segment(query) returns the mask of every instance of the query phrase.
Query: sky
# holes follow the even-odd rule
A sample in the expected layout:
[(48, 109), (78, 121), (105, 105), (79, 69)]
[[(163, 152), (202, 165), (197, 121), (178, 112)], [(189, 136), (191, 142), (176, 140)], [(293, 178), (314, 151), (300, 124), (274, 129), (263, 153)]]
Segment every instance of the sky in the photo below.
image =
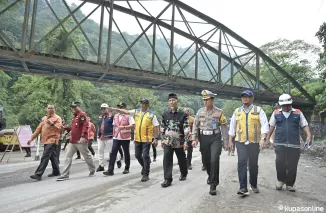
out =
[[(181, 0), (183, 2), (223, 24), (251, 43), (258, 47), (264, 44), (275, 40), (281, 38), (292, 40), (300, 39), (312, 44), (321, 46), (315, 36), (321, 24), (326, 21), (326, 0), (235, 0)], [(115, 11), (114, 16), (122, 30), (131, 34), (140, 34), (140, 29), (134, 19)], [(158, 1), (141, 1), (148, 11), (154, 15), (159, 13), (167, 3)], [(87, 2), (87, 5), (82, 7), (83, 13), (88, 13), (96, 6)], [(97, 10), (91, 17), (94, 21), (99, 22), (100, 10)], [(200, 25), (192, 24), (193, 28), (195, 32), (201, 31), (206, 32)], [(185, 15), (187, 20), (198, 21), (195, 17)], [(74, 0), (67, 0), (71, 3), (73, 2), (78, 5), (82, 1)], [(184, 41), (180, 38), (176, 43), (182, 46)], [(170, 18), (168, 11), (164, 18)], [(105, 18), (105, 22), (108, 23), (108, 14)], [(117, 3), (126, 6), (125, 2), (121, 3)], [(170, 37), (167, 30), (166, 37)], [(136, 6), (136, 1), (131, 4)], [(182, 19), (179, 15), (176, 19)], [(135, 10), (140, 7), (138, 4)], [(131, 19), (133, 19), (134, 23), (131, 23)]]

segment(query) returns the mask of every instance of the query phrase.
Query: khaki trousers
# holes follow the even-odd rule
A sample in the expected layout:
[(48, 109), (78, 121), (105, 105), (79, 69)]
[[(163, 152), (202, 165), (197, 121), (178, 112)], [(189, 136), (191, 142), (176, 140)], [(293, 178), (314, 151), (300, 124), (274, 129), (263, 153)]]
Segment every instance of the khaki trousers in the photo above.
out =
[(62, 176), (69, 176), (70, 169), (72, 162), (73, 155), (79, 150), (85, 161), (88, 166), (90, 172), (95, 172), (95, 166), (91, 155), (88, 149), (88, 145), (87, 143), (79, 144), (73, 144), (69, 143), (68, 148), (66, 155), (66, 158), (64, 164), (64, 168), (62, 174)]

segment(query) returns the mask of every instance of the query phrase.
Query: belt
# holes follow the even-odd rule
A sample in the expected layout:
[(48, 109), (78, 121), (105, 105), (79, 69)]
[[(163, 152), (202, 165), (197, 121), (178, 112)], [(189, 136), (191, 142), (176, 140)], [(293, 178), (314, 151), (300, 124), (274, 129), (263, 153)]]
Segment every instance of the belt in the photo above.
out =
[(216, 130), (200, 130), (200, 134), (203, 135), (212, 135), (220, 133), (220, 130), (218, 129), (214, 129)]

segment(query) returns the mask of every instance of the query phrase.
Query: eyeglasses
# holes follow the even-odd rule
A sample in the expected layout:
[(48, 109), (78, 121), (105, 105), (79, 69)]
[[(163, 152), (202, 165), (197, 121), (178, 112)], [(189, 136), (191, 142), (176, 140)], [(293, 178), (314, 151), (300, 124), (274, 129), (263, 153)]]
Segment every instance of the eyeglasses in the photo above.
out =
[(210, 100), (211, 99), (203, 99), (204, 102), (206, 102)]
[(106, 110), (108, 108), (101, 108), (101, 110)]

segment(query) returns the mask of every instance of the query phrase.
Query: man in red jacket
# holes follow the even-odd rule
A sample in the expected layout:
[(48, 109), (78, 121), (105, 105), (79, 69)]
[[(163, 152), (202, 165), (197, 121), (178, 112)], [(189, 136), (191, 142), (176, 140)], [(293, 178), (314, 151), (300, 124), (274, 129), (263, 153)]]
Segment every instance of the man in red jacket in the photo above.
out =
[(71, 104), (72, 111), (74, 115), (74, 117), (70, 126), (64, 128), (71, 132), (70, 141), (67, 152), (63, 171), (61, 176), (56, 181), (63, 181), (69, 179), (69, 173), (72, 162), (72, 156), (76, 153), (78, 149), (83, 156), (88, 166), (90, 172), (88, 176), (95, 176), (95, 166), (91, 155), (88, 149), (88, 135), (89, 119), (86, 113), (82, 111), (80, 102), (76, 101)]

